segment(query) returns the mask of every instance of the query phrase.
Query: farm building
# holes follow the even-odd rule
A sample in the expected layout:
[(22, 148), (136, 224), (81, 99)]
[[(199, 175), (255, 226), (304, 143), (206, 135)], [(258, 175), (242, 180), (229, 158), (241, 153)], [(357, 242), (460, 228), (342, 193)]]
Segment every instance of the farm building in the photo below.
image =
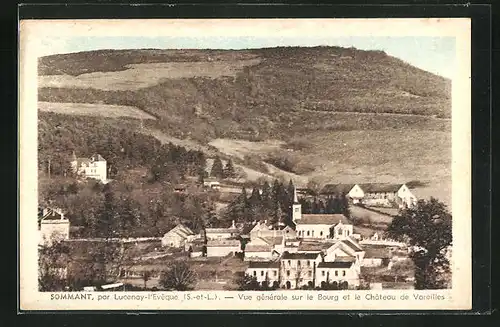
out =
[(220, 183), (216, 178), (210, 177), (203, 181), (203, 186), (209, 188), (216, 190), (220, 189)]
[(227, 228), (207, 228), (204, 230), (205, 236), (207, 240), (215, 240), (228, 239), (236, 237), (239, 235), (239, 230), (236, 228), (234, 220), (231, 227)]
[(171, 230), (164, 234), (163, 239), (162, 237), (161, 243), (163, 247), (167, 246), (174, 247), (183, 247), (186, 243), (190, 241), (195, 237), (195, 233), (190, 229), (182, 224), (179, 224)]
[(241, 252), (241, 244), (239, 240), (233, 239), (223, 239), (219, 240), (208, 240), (206, 245), (207, 257), (223, 257), (231, 254), (235, 254), (237, 252)]
[(410, 207), (416, 203), (417, 199), (408, 187), (404, 184), (374, 183), (366, 183), (364, 184), (356, 184), (349, 194), (355, 203), (360, 202), (368, 206), (374, 206), (391, 207), (395, 206), (402, 207), (406, 206)]
[(378, 246), (366, 246), (363, 248), (365, 251), (365, 255), (362, 262), (362, 266), (367, 267), (377, 267), (381, 266), (391, 258), (391, 253), (388, 247)]
[(48, 208), (44, 208), (41, 212), (38, 218), (39, 222), (40, 243), (46, 245), (50, 245), (54, 242), (60, 240), (64, 240), (69, 239), (70, 223), (68, 219), (64, 217), (64, 213), (59, 209)]

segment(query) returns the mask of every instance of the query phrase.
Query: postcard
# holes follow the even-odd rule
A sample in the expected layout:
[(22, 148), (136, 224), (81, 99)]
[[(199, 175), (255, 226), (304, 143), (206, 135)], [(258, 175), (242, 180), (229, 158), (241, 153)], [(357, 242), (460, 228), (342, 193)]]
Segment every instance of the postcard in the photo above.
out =
[(19, 297), (21, 310), (377, 310), (470, 309), (472, 304), (471, 241), (471, 89), (470, 20), (462, 18), (425, 19), (180, 19), (146, 20), (20, 20), (20, 97), (19, 134), (20, 146)]

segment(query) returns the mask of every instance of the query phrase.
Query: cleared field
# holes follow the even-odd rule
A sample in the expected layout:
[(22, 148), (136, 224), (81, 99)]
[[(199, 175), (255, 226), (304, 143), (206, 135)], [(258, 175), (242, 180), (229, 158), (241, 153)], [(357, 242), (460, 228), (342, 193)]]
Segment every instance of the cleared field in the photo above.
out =
[(387, 225), (391, 223), (393, 218), (392, 216), (386, 215), (371, 211), (361, 207), (353, 205), (349, 207), (351, 214), (351, 216), (361, 220), (365, 223), (370, 224), (375, 224), (373, 225), (382, 224)]
[(199, 77), (216, 78), (226, 76), (233, 77), (246, 66), (252, 66), (260, 63), (260, 59), (243, 60), (203, 62), (177, 62), (155, 63), (130, 64), (125, 66), (126, 70), (111, 72), (99, 72), (85, 73), (77, 76), (65, 75), (42, 75), (38, 77), (38, 81), (39, 87), (94, 89), (110, 91), (127, 90), (135, 90), (152, 86), (159, 84), (165, 79), (175, 79)]
[(87, 116), (98, 116), (115, 118), (122, 117), (128, 117), (138, 119), (146, 119), (157, 120), (154, 116), (150, 115), (143, 111), (135, 107), (129, 106), (110, 105), (104, 104), (76, 103), (46, 102), (38, 101), (38, 110), (45, 112), (52, 112), (60, 114)]
[(271, 140), (260, 142), (254, 142), (242, 140), (232, 139), (223, 139), (219, 138), (214, 140), (209, 143), (212, 146), (216, 147), (220, 151), (225, 154), (243, 159), (245, 155), (254, 154), (259, 154), (271, 152), (280, 149), (284, 142), (277, 140)]

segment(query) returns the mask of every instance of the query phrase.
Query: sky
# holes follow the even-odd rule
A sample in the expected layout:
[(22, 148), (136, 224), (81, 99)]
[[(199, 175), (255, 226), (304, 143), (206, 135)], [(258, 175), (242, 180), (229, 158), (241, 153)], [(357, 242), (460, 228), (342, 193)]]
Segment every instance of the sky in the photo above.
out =
[(431, 37), (427, 36), (417, 37), (358, 37), (360, 36), (323, 38), (313, 37), (289, 37), (285, 38), (267, 37), (171, 37), (164, 36), (158, 37), (116, 37), (90, 36), (88, 37), (73, 37), (45, 38), (41, 40), (39, 56), (103, 49), (136, 49), (145, 48), (168, 49), (242, 49), (284, 46), (330, 46), (353, 47), (363, 50), (381, 50), (392, 56), (399, 58), (417, 67), (444, 77), (452, 78), (454, 70), (456, 53), (454, 37)]

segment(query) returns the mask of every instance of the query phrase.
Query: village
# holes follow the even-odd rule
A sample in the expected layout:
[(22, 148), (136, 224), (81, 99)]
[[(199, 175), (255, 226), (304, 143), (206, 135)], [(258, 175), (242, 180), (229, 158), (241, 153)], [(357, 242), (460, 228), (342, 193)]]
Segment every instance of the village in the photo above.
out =
[[(115, 269), (112, 285), (132, 285), (152, 290), (160, 290), (159, 281), (161, 271), (180, 259), (196, 272), (196, 290), (217, 289), (221, 290), (326, 289), (332, 290), (355, 289), (413, 288), (413, 266), (409, 257), (411, 249), (407, 244), (383, 237), (383, 230), (370, 228), (370, 222), (360, 225), (343, 214), (303, 213), (301, 200), (313, 196), (310, 189), (293, 187), (293, 202), (290, 208), (291, 224), (281, 220), (274, 222), (258, 219), (245, 223), (232, 221), (230, 225), (222, 227), (206, 227), (196, 231), (180, 223), (163, 234), (150, 237), (108, 239), (73, 237), (71, 222), (59, 208), (40, 208), (39, 220), (40, 246), (49, 247), (57, 242), (72, 244), (84, 250), (88, 244), (111, 242), (119, 243), (123, 247), (135, 248), (134, 257)], [(389, 211), (393, 212), (416, 205), (417, 198), (406, 184), (362, 183), (358, 184), (328, 184), (323, 186), (319, 195), (327, 196), (333, 194), (345, 196), (351, 209), (379, 214)], [(109, 183), (107, 161), (98, 153), (88, 158), (77, 158), (73, 153), (70, 165), (80, 180), (94, 179), (104, 183)], [(209, 177), (204, 180), (203, 187), (211, 192), (220, 192), (223, 186), (217, 178)], [(62, 265), (52, 267), (64, 278), (71, 274), (71, 267)], [(175, 192), (188, 192), (184, 187), (178, 186)]]

